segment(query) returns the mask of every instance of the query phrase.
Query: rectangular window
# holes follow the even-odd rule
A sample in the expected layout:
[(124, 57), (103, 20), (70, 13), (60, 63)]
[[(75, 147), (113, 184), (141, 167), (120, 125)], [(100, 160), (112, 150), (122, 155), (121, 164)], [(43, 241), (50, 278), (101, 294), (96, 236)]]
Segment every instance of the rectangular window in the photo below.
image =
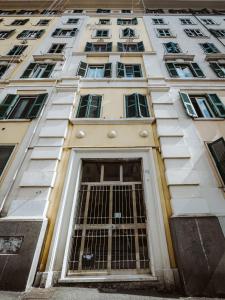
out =
[(182, 25), (193, 25), (194, 23), (191, 19), (187, 18), (180, 18), (180, 21)]
[(8, 162), (13, 151), (15, 146), (11, 145), (0, 145), (0, 176), (2, 175), (5, 168)]
[(208, 19), (201, 19), (205, 26), (206, 25), (215, 25), (216, 24), (214, 20), (210, 19), (206, 18)]
[(36, 25), (39, 26), (47, 26), (49, 24), (50, 20), (46, 19), (40, 19)]
[(158, 27), (157, 31), (158, 37), (171, 37), (172, 35), (171, 31), (169, 30), (171, 29), (163, 29), (165, 28), (159, 29)]
[(190, 37), (205, 37), (205, 34), (199, 29), (184, 29), (185, 33)]
[(85, 64), (87, 63), (81, 61), (78, 68), (77, 75), (79, 76), (93, 78), (110, 78), (111, 76), (112, 63), (108, 63), (101, 65), (93, 65)]
[(134, 19), (117, 19), (117, 25), (137, 25), (138, 23), (138, 22), (137, 18), (132, 18)]
[(136, 33), (134, 29), (128, 28), (126, 28), (122, 30), (122, 37), (125, 38), (131, 38), (136, 37)]
[(6, 39), (10, 37), (15, 31), (16, 30), (9, 30), (7, 31), (0, 31), (0, 39)]
[(68, 29), (57, 28), (52, 34), (53, 37), (74, 37), (76, 35), (77, 29), (78, 28)]
[(112, 50), (112, 42), (108, 43), (91, 43), (87, 42), (85, 47), (85, 51), (88, 52), (111, 52)]
[(17, 39), (37, 39), (39, 38), (44, 34), (45, 30), (26, 30), (22, 31), (18, 36), (17, 34)]
[(209, 54), (212, 53), (220, 53), (220, 52), (217, 48), (213, 43), (201, 43), (200, 45), (204, 51), (204, 52)]
[(154, 25), (164, 25), (165, 23), (164, 19), (160, 18), (153, 18), (152, 20)]
[(53, 44), (52, 45), (49, 50), (48, 53), (55, 54), (61, 54), (63, 51), (66, 45), (67, 44), (55, 43)]
[(122, 77), (129, 78), (138, 78), (142, 77), (141, 66), (142, 65), (136, 64), (129, 64), (131, 65), (124, 64), (120, 62), (118, 62), (117, 65), (117, 77), (120, 78), (124, 78)]
[(210, 63), (210, 66), (214, 72), (217, 76), (217, 77), (224, 78), (225, 78), (225, 64), (218, 63), (214, 62), (215, 63)]
[(102, 96), (96, 95), (83, 95), (85, 96), (81, 96), (79, 105), (76, 117), (79, 118), (99, 118), (101, 109)]
[(16, 14), (16, 10), (0, 10), (0, 15), (11, 15)]
[(208, 143), (208, 147), (211, 154), (214, 160), (214, 162), (216, 166), (222, 180), (224, 186), (225, 184), (225, 142), (223, 137), (222, 137), (211, 143)]
[(224, 105), (216, 94), (197, 95), (197, 96), (193, 95), (189, 95), (185, 93), (181, 92), (180, 95), (183, 104), (188, 115), (192, 117), (201, 118), (225, 118), (225, 109)]
[(119, 52), (142, 52), (146, 49), (144, 49), (144, 45), (143, 42), (139, 42), (137, 43), (117, 43), (117, 47)]
[(24, 72), (21, 78), (49, 78), (55, 66), (55, 64), (37, 63), (31, 63)]
[(209, 29), (209, 30), (211, 33), (212, 34), (217, 37), (222, 38), (224, 38), (225, 36), (225, 29), (216, 29), (218, 30), (213, 29)]
[(70, 254), (68, 258), (68, 275), (81, 275), (102, 274), (103, 272), (107, 275), (116, 274), (127, 274), (123, 272), (128, 272), (132, 274), (139, 274), (150, 273), (150, 263), (147, 236), (146, 211), (144, 197), (144, 189), (142, 177), (142, 169), (141, 160), (137, 159), (121, 160), (116, 161), (110, 160), (103, 161), (83, 160), (82, 165), (82, 174), (80, 188), (78, 194), (78, 204), (74, 219), (73, 231), (70, 246)]
[(131, 13), (131, 10), (129, 9), (125, 9), (121, 10), (121, 13), (128, 14), (126, 13)]
[(30, 20), (28, 19), (16, 19), (18, 20), (14, 20), (11, 24), (13, 26), (24, 25)]
[(49, 94), (29, 95), (24, 95), (8, 94), (5, 98), (0, 105), (0, 119), (30, 119), (37, 118), (41, 112), (48, 95)]
[(0, 80), (2, 78), (9, 66), (7, 65), (1, 65), (0, 63)]
[(206, 76), (204, 74), (197, 63), (191, 63), (187, 64), (183, 63), (166, 63), (166, 66), (169, 73), (171, 77), (185, 78), (198, 77), (202, 78)]
[(109, 30), (96, 30), (95, 38), (96, 37), (108, 37), (109, 35)]
[(80, 9), (77, 9), (73, 10), (73, 13), (78, 14), (82, 14), (83, 12), (84, 11)]
[(78, 18), (70, 18), (67, 20), (67, 24), (78, 24), (79, 20)]
[(179, 43), (169, 42), (167, 43), (165, 43), (163, 44), (165, 48), (167, 53), (180, 53), (182, 52), (178, 44)]
[(110, 23), (110, 19), (99, 19), (99, 20), (98, 24), (101, 25), (109, 25)]
[(100, 13), (109, 13), (112, 11), (109, 9), (97, 9), (97, 11), (95, 12)]
[(8, 53), (7, 55), (14, 55), (12, 56), (20, 55), (24, 52), (27, 47), (26, 45), (15, 45)]
[(55, 15), (59, 13), (59, 11), (57, 10), (43, 10), (41, 14), (46, 15)]
[(147, 100), (146, 96), (139, 94), (135, 94), (137, 93), (125, 96), (126, 114), (126, 118), (143, 118), (151, 116), (149, 114)]

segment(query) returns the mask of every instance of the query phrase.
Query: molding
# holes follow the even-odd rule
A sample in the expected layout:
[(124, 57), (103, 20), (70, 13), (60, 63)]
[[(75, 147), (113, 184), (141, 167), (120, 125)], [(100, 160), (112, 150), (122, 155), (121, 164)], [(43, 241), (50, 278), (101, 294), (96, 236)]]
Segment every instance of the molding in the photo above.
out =
[(10, 63), (20, 63), (22, 60), (22, 55), (1, 55), (0, 57), (0, 61), (6, 61)]
[(165, 61), (170, 61), (179, 60), (181, 59), (185, 61), (193, 61), (195, 56), (195, 55), (188, 54), (182, 53), (167, 53), (169, 54), (164, 54), (163, 59)]
[(37, 55), (33, 55), (34, 62), (35, 60), (36, 62), (43, 61), (48, 61), (46, 60), (53, 61), (65, 61), (65, 55), (61, 54), (52, 53), (54, 54), (45, 53), (47, 54)]
[(225, 54), (223, 53), (209, 53), (211, 54), (206, 54), (205, 59), (207, 61), (223, 60), (225, 60)]
[(156, 55), (156, 52), (154, 51), (135, 52), (125, 52), (112, 51), (108, 52), (72, 52), (72, 56), (79, 56), (96, 57), (103, 57), (111, 55), (120, 55), (122, 58), (123, 56), (130, 57), (142, 57), (144, 55)]
[(117, 125), (136, 124), (152, 124), (155, 120), (155, 118), (151, 117), (149, 118), (145, 118), (141, 119), (141, 118), (120, 119), (116, 120), (104, 119), (99, 119), (77, 118), (71, 118), (70, 121), (73, 125), (80, 125), (78, 124), (87, 125), (103, 125), (110, 124)]

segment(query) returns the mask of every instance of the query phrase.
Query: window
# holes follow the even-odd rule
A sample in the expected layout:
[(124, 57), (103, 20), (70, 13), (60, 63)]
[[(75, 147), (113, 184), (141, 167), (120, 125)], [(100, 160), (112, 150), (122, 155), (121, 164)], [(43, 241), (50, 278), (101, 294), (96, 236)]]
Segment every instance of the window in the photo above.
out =
[(109, 35), (109, 30), (96, 30), (95, 35), (95, 37), (108, 37)]
[(125, 77), (128, 78), (138, 78), (142, 77), (141, 66), (142, 65), (136, 64), (124, 64), (120, 62), (118, 62), (117, 65), (117, 77), (121, 78)]
[(77, 74), (78, 76), (94, 78), (107, 78), (111, 77), (111, 73), (112, 65), (111, 63), (107, 63), (102, 65), (96, 65), (86, 64), (86, 63), (81, 61), (78, 68)]
[(193, 25), (194, 23), (191, 19), (187, 18), (180, 18), (180, 21), (182, 25)]
[(224, 185), (225, 185), (225, 142), (223, 137), (222, 137), (211, 143), (208, 143), (208, 148), (211, 154), (217, 169)]
[(77, 31), (77, 28), (69, 29), (67, 29), (57, 28), (52, 34), (53, 37), (74, 37)]
[(204, 51), (204, 52), (208, 54), (213, 53), (220, 53), (220, 52), (213, 43), (201, 43), (200, 45)]
[(25, 30), (21, 32), (17, 37), (17, 39), (37, 39), (39, 38), (44, 34), (45, 30), (35, 30), (37, 31), (31, 30)]
[(174, 14), (189, 14), (189, 11), (185, 9), (169, 9), (168, 12)]
[(11, 24), (13, 26), (21, 25), (25, 25), (29, 20), (30, 19), (16, 19), (18, 20), (14, 20)]
[(165, 43), (163, 44), (165, 48), (167, 53), (180, 53), (182, 52), (178, 44), (173, 42), (167, 42), (169, 43)]
[(7, 31), (0, 31), (0, 39), (6, 39), (10, 37), (15, 31), (16, 30), (9, 30)]
[(201, 19), (205, 26), (206, 25), (215, 25), (216, 24), (214, 20), (210, 19), (206, 18), (208, 19)]
[(138, 23), (138, 22), (137, 18), (132, 18), (134, 19), (117, 19), (117, 25), (137, 25)]
[(126, 28), (122, 30), (122, 37), (129, 38), (135, 37), (136, 35), (135, 30), (130, 28)]
[(223, 29), (216, 29), (218, 30), (213, 29), (209, 29), (210, 32), (215, 36), (220, 38), (224, 38), (225, 36), (225, 30)]
[(14, 55), (12, 56), (16, 55), (20, 55), (24, 52), (27, 47), (26, 45), (15, 45), (8, 53), (7, 55)]
[(101, 109), (102, 96), (96, 95), (83, 95), (85, 96), (81, 96), (79, 105), (76, 118), (99, 118)]
[(57, 10), (43, 10), (41, 14), (46, 15), (55, 15), (59, 13), (59, 11)]
[(78, 204), (74, 218), (74, 230), (71, 236), (71, 251), (68, 258), (68, 275), (72, 274), (83, 275), (102, 274), (103, 271), (106, 276), (113, 274), (139, 274), (150, 273), (150, 263), (148, 247), (146, 217), (146, 211), (144, 197), (144, 188), (142, 176), (142, 163), (140, 159), (118, 160), (108, 160), (103, 161), (89, 160), (82, 160), (82, 174), (80, 186), (78, 193)]
[(171, 31), (168, 29), (163, 29), (165, 28), (159, 29), (158, 27), (157, 31), (158, 37), (171, 37), (172, 35)]
[(140, 52), (144, 51), (144, 46), (143, 42), (140, 42), (136, 43), (117, 43), (118, 51), (121, 52)]
[(112, 45), (111, 41), (110, 43), (91, 43), (87, 42), (85, 47), (85, 51), (88, 52), (108, 52), (112, 51)]
[(219, 63), (213, 62), (215, 63), (210, 63), (210, 66), (217, 76), (221, 78), (225, 78), (225, 64)]
[(0, 64), (0, 80), (2, 78), (9, 66), (8, 65), (4, 65)]
[(197, 63), (192, 63), (188, 64), (182, 63), (166, 63), (166, 66), (169, 73), (171, 77), (186, 78), (198, 77), (202, 78), (205, 77), (204, 74), (200, 68)]
[(189, 95), (185, 93), (180, 93), (180, 96), (183, 104), (185, 108), (187, 114), (192, 117), (201, 118), (213, 118), (217, 117), (221, 118), (225, 118), (225, 108), (223, 104), (217, 95), (218, 94), (197, 95), (198, 96), (193, 95)]
[(49, 50), (48, 53), (57, 54), (61, 54), (63, 51), (66, 45), (67, 44), (58, 43), (56, 44), (52, 44), (52, 45)]
[(185, 33), (190, 37), (205, 37), (205, 34), (199, 29), (184, 29)]
[(40, 19), (37, 24), (37, 26), (47, 26), (49, 24), (50, 20), (46, 19)]
[(99, 19), (99, 20), (98, 24), (101, 25), (109, 25), (110, 23), (110, 19)]
[(14, 149), (14, 146), (10, 145), (0, 145), (0, 176), (2, 175), (5, 168)]
[(74, 12), (72, 13), (81, 14), (83, 13), (83, 10), (79, 9), (76, 9), (72, 11)]
[(139, 94), (135, 94), (137, 93), (125, 96), (126, 114), (126, 118), (140, 118), (149, 117), (149, 112), (148, 107), (147, 100), (146, 96)]
[(67, 24), (78, 24), (79, 20), (78, 18), (70, 18), (67, 20)]
[(31, 10), (21, 10), (17, 12), (17, 14), (28, 15), (32, 15), (38, 13), (40, 13), (36, 10), (37, 11)]
[(30, 119), (37, 118), (40, 114), (48, 95), (49, 94), (29, 95), (22, 95), (8, 94), (0, 105), (0, 119)]
[(164, 19), (160, 18), (153, 18), (152, 20), (154, 25), (164, 25), (165, 24)]
[(109, 13), (112, 11), (109, 9), (97, 9), (97, 11), (95, 12), (100, 13)]
[(24, 72), (21, 77), (22, 78), (49, 78), (55, 66), (55, 64), (39, 63), (30, 63), (30, 64)]
[(120, 11), (122, 12), (121, 13), (127, 14), (125, 13), (131, 13), (131, 10), (129, 9), (124, 9)]
[(0, 15), (12, 15), (16, 13), (16, 10), (0, 10)]

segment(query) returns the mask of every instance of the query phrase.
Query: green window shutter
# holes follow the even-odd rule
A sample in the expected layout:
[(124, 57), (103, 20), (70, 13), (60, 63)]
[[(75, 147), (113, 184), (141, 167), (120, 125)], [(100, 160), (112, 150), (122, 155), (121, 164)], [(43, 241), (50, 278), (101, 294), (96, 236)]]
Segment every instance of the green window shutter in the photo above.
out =
[(122, 20), (121, 19), (117, 19), (117, 25), (121, 25), (122, 24)]
[(108, 43), (107, 43), (106, 47), (106, 51), (109, 52), (113, 51), (112, 50), (112, 42)]
[(85, 47), (85, 51), (88, 52), (92, 51), (92, 43), (87, 42)]
[(204, 74), (197, 63), (191, 63), (191, 65), (196, 76), (197, 77), (201, 77), (202, 78), (206, 76)]
[(166, 63), (166, 66), (170, 76), (173, 77), (179, 77), (174, 64), (172, 63)]
[(119, 42), (118, 41), (117, 46), (119, 52), (123, 52), (124, 51), (123, 46), (123, 44)]
[(23, 30), (20, 34), (17, 35), (17, 39), (22, 38), (27, 32), (27, 30)]
[(136, 96), (138, 100), (139, 113), (139, 117), (149, 117), (149, 113), (147, 101), (146, 96), (140, 94), (136, 94)]
[(41, 77), (42, 78), (49, 78), (55, 66), (55, 64), (48, 64), (46, 67), (46, 68)]
[(62, 29), (59, 28), (55, 29), (55, 30), (52, 34), (53, 38), (55, 36), (58, 36), (61, 30)]
[(218, 77), (223, 78), (225, 77), (225, 73), (223, 71), (220, 67), (218, 63), (210, 63), (210, 66), (215, 73)]
[(208, 147), (212, 155), (216, 165), (221, 177), (224, 184), (225, 184), (225, 142), (223, 138), (219, 138), (219, 139), (213, 142), (208, 144)]
[(126, 118), (135, 118), (139, 117), (138, 104), (138, 100), (136, 94), (131, 94), (133, 95), (129, 95), (125, 96), (126, 113)]
[(45, 94), (41, 94), (37, 96), (28, 113), (27, 116), (28, 119), (33, 119), (38, 117), (39, 116), (44, 105), (48, 95), (46, 92)]
[(107, 63), (106, 65), (105, 63), (104, 73), (104, 77), (108, 78), (112, 77), (111, 76), (112, 63)]
[(72, 37), (76, 35), (77, 29), (78, 28), (73, 28), (70, 35), (72, 36)]
[(137, 43), (137, 48), (139, 52), (141, 52), (145, 50), (144, 47), (144, 45), (142, 41)]
[(190, 98), (189, 98), (188, 94), (185, 93), (181, 93), (180, 91), (180, 97), (187, 113), (189, 116), (194, 117), (198, 117), (198, 116), (195, 110)]
[(22, 75), (21, 78), (29, 78), (30, 75), (33, 70), (37, 64), (35, 63), (30, 63), (29, 65)]
[(78, 68), (77, 75), (77, 76), (81, 76), (84, 77), (86, 73), (87, 67), (87, 63), (81, 61)]
[(132, 25), (137, 25), (138, 23), (137, 18), (133, 18), (132, 21)]
[(125, 77), (125, 67), (123, 63), (119, 62), (117, 62), (117, 76), (118, 78), (122, 78)]
[(44, 34), (45, 30), (43, 29), (44, 30), (39, 30), (36, 35), (36, 38), (39, 38)]
[(102, 97), (98, 95), (90, 95), (88, 103), (88, 108), (87, 117), (92, 118), (98, 118), (100, 117), (101, 107), (101, 99)]
[(142, 65), (133, 65), (134, 78), (135, 77), (142, 77), (141, 66)]
[(88, 107), (89, 100), (91, 96), (91, 95), (87, 94), (89, 95), (84, 95), (80, 97), (79, 107), (78, 108), (76, 117), (79, 118), (83, 118), (87, 117)]
[(1, 104), (0, 102), (0, 119), (7, 119), (7, 118), (13, 107), (18, 99), (19, 95), (12, 94), (8, 94), (5, 98)]
[(220, 99), (216, 94), (208, 94), (209, 101), (214, 112), (215, 112), (216, 116), (220, 117), (225, 118), (225, 106)]

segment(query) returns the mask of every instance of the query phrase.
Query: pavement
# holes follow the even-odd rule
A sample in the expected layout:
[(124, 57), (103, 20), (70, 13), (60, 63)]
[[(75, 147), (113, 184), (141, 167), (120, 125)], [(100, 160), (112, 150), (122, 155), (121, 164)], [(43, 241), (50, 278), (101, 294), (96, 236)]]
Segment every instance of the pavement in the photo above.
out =
[[(144, 290), (121, 291), (111, 290), (102, 290), (94, 288), (88, 288), (66, 287), (56, 287), (52, 288), (46, 289), (37, 288), (33, 288), (28, 291), (23, 293), (13, 292), (0, 292), (0, 300), (38, 300), (42, 299), (61, 300), (168, 300), (177, 300), (175, 299), (184, 300), (192, 300), (199, 299), (206, 300), (211, 298), (184, 297), (177, 295), (172, 296), (163, 294), (161, 295), (152, 295), (152, 291)], [(216, 299), (223, 299), (221, 298), (213, 298)]]

